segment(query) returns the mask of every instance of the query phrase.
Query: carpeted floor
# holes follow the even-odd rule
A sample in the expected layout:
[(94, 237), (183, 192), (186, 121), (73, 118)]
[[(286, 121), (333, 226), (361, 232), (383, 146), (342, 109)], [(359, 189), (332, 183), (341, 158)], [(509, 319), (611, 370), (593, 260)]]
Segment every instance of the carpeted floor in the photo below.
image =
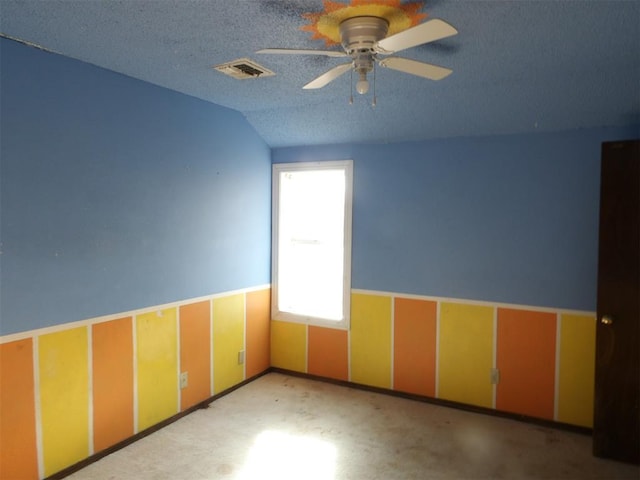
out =
[(74, 480), (117, 480), (294, 479), (299, 480), (388, 479), (640, 479), (640, 468), (591, 456), (591, 437), (584, 435), (565, 432), (510, 420), (457, 410), (275, 373), (270, 373), (214, 402), (205, 410), (200, 410), (68, 477)]

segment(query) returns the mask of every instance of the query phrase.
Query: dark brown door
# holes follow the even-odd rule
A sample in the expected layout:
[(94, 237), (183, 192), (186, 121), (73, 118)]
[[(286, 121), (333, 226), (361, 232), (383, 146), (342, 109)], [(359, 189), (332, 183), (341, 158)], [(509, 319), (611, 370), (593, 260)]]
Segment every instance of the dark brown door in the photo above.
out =
[(595, 391), (593, 449), (595, 455), (627, 462), (640, 463), (640, 237), (640, 141), (608, 142), (602, 145), (599, 244), (597, 310)]

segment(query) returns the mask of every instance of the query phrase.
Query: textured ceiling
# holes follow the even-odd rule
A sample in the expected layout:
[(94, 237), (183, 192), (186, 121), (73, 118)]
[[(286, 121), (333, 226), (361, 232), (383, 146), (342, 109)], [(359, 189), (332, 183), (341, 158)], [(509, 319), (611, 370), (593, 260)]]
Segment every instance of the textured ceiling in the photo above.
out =
[[(440, 81), (432, 81), (385, 69), (377, 70), (377, 107), (371, 107), (371, 94), (356, 97), (353, 105), (349, 105), (349, 74), (318, 90), (302, 90), (301, 86), (344, 60), (326, 57), (256, 55), (255, 50), (270, 47), (324, 49), (326, 44), (299, 28), (311, 22), (302, 14), (320, 12), (332, 3), (352, 3), (346, 0), (326, 3), (319, 0), (178, 0), (28, 1), (0, 0), (0, 32), (5, 36), (38, 45), (55, 52), (240, 111), (271, 147), (350, 142), (389, 142), (459, 136), (549, 131), (640, 122), (640, 1), (517, 1), (499, 0), (485, 1), (429, 0), (419, 11), (448, 22), (457, 27), (459, 35), (404, 51), (402, 56), (451, 68), (454, 74)], [(246, 56), (274, 71), (277, 76), (237, 81), (213, 70), (211, 66)], [(380, 0), (368, 3), (398, 3), (393, 0)]]

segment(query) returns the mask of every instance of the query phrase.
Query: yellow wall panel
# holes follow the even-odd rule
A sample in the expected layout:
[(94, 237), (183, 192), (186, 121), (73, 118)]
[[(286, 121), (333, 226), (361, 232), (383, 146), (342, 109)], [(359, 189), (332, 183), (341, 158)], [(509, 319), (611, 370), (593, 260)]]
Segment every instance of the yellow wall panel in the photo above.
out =
[(558, 393), (558, 421), (592, 428), (595, 366), (595, 344), (596, 326), (595, 317), (564, 314), (561, 318)]
[(157, 423), (178, 413), (178, 369), (176, 308), (169, 308), (164, 310), (142, 314), (136, 317), (137, 375), (138, 399), (138, 430), (141, 431)]
[(278, 321), (271, 321), (271, 366), (301, 372), (306, 372), (307, 338), (307, 326), (302, 324)]
[(89, 447), (89, 387), (88, 336), (87, 327), (80, 327), (40, 336), (38, 340), (39, 354), (39, 378), (44, 474), (49, 476), (85, 458), (90, 454)]
[(391, 323), (391, 298), (386, 296), (359, 294), (353, 294), (351, 300), (351, 329), (350, 342), (351, 382), (385, 388), (391, 388), (391, 353), (392, 345), (391, 336), (392, 332)]
[(213, 299), (213, 351), (214, 395), (237, 384), (244, 380), (244, 365), (238, 363), (238, 353), (244, 349), (244, 323), (245, 307), (244, 294), (238, 294)]
[(438, 397), (444, 399), (491, 408), (493, 396), (493, 388), (490, 377), (493, 360), (493, 307), (470, 305), (441, 302), (439, 334), (438, 383)]

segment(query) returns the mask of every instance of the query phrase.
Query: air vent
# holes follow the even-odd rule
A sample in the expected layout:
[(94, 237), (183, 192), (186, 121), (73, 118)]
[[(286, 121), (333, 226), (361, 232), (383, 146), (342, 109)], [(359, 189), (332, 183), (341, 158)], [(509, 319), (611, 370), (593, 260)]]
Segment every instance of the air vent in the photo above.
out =
[(237, 79), (257, 78), (267, 76), (275, 76), (274, 72), (246, 58), (242, 58), (237, 60), (214, 66), (215, 69), (225, 74)]

